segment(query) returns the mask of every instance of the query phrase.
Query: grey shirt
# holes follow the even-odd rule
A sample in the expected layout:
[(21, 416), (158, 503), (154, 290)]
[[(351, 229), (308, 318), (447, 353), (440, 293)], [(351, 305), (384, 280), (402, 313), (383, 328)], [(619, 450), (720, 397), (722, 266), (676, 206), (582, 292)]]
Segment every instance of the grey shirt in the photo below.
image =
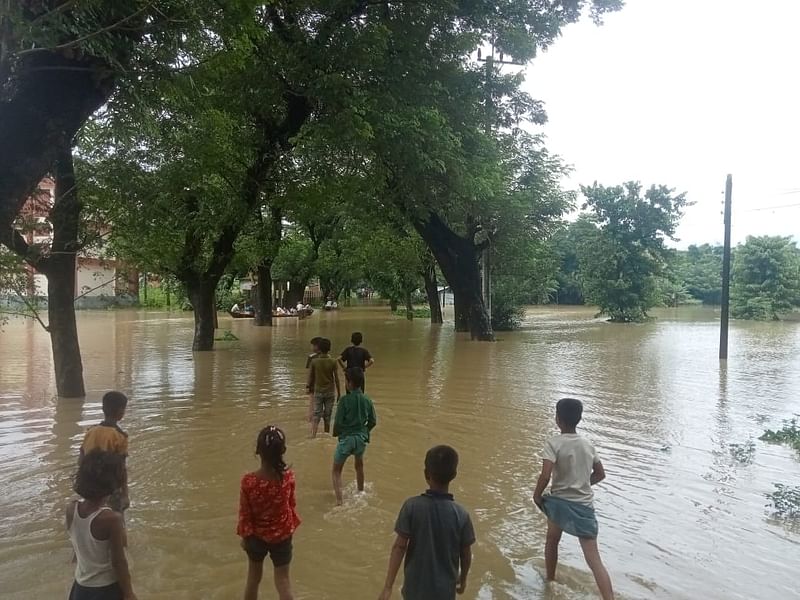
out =
[(455, 589), (458, 581), (461, 549), (474, 543), (476, 538), (469, 514), (462, 506), (455, 502), (451, 494), (443, 494), (429, 490), (420, 496), (409, 498), (402, 506), (395, 525), (396, 533), (410, 539), (405, 559), (403, 594), (405, 600), (453, 600), (456, 596)]

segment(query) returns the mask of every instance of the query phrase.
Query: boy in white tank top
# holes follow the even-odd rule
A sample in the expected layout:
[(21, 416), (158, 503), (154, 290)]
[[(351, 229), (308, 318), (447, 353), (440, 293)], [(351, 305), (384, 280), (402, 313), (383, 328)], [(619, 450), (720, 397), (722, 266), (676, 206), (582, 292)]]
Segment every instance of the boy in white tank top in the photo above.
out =
[(126, 536), (122, 515), (108, 507), (108, 501), (113, 492), (119, 489), (124, 475), (124, 457), (112, 452), (95, 450), (86, 454), (81, 460), (73, 489), (84, 499), (69, 501), (66, 510), (66, 525), (76, 558), (75, 579), (68, 600), (138, 600), (133, 590), (125, 552)]

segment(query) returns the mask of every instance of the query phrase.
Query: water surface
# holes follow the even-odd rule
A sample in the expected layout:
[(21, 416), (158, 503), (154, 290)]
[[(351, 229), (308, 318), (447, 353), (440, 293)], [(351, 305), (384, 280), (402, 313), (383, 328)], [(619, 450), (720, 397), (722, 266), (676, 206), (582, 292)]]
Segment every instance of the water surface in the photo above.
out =
[[(131, 435), (130, 477), (133, 506), (128, 514), (133, 578), (141, 600), (239, 599), (247, 565), (235, 534), (239, 477), (257, 466), (252, 454), (256, 433), (266, 423), (282, 425), (289, 437), (288, 458), (298, 478), (298, 507), (303, 523), (296, 535), (293, 574), (297, 599), (375, 599), (382, 587), (396, 513), (406, 497), (423, 491), (422, 461), (428, 446), (450, 443), (461, 453), (460, 471), (451, 491), (472, 513), (479, 539), (465, 599), (573, 599), (597, 597), (575, 540), (564, 537), (558, 585), (543, 585), (544, 520), (529, 500), (545, 438), (554, 433), (553, 404), (560, 395), (575, 395), (586, 402), (584, 432), (596, 443), (609, 476), (597, 491), (601, 551), (622, 599), (796, 599), (800, 530), (770, 516), (765, 497), (775, 482), (798, 483), (800, 462), (791, 450), (757, 441), (764, 428), (800, 412), (800, 325), (793, 323), (733, 323), (730, 360), (722, 368), (717, 358), (718, 331), (712, 310), (663, 311), (652, 324), (618, 326), (594, 319), (590, 309), (539, 309), (529, 312), (524, 331), (502, 334), (496, 344), (472, 343), (445, 327), (393, 318), (382, 307), (319, 313), (306, 320), (282, 319), (272, 328), (254, 328), (250, 321), (220, 319), (241, 341), (220, 343), (216, 352), (192, 355), (190, 315), (136, 311), (80, 312), (79, 325), (89, 397), (83, 402), (55, 401), (49, 339), (36, 323), (13, 321), (0, 333), (0, 594), (3, 599), (63, 599), (71, 582), (70, 550), (62, 522), (83, 429), (101, 419), (99, 400), (105, 389), (120, 388), (133, 399), (122, 425)], [(367, 495), (357, 498), (351, 481), (343, 508), (334, 508), (329, 472), (335, 439), (306, 440), (304, 384), (307, 341), (316, 334), (332, 338), (336, 349), (344, 349), (353, 330), (361, 330), (377, 364), (368, 374), (368, 391), (378, 410), (378, 425), (366, 456)], [(728, 445), (756, 443), (752, 465), (736, 461)], [(261, 595), (274, 597), (268, 569)]]

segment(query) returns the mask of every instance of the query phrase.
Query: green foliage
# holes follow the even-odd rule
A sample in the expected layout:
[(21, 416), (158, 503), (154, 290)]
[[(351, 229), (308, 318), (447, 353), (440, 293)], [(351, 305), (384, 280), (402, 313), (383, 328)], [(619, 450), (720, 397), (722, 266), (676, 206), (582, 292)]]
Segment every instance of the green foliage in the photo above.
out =
[(672, 238), (687, 202), (684, 194), (673, 195), (673, 190), (662, 186), (652, 186), (643, 195), (640, 183), (630, 182), (621, 186), (605, 187), (597, 184), (581, 187), (586, 199), (584, 207), (590, 209), (591, 218), (598, 228), (594, 234), (586, 237), (578, 248), (579, 270), (586, 300), (596, 305), (614, 322), (640, 321), (647, 318), (647, 310), (660, 303), (658, 277), (664, 273), (669, 255), (664, 243), (665, 238)]
[(767, 430), (759, 439), (770, 443), (785, 444), (800, 452), (800, 429), (797, 418), (785, 421), (782, 428), (778, 430)]
[(740, 444), (729, 444), (729, 450), (732, 457), (738, 462), (742, 464), (751, 464), (755, 456), (756, 448), (755, 444), (753, 440), (748, 440), (748, 442)]
[(555, 232), (549, 242), (549, 246), (559, 259), (559, 268), (556, 275), (557, 287), (555, 294), (555, 300), (558, 304), (577, 305), (584, 303), (583, 292), (583, 286), (580, 276), (578, 251), (587, 241), (591, 242), (595, 239), (597, 232), (596, 227), (587, 214), (582, 214), (573, 222)]
[(217, 341), (227, 342), (232, 341), (238, 341), (239, 339), (232, 331), (228, 330), (224, 330), (220, 336), (213, 338)]
[(691, 296), (699, 300), (704, 304), (719, 305), (721, 301), (722, 275), (722, 258), (723, 250), (721, 246), (714, 246), (707, 244), (698, 246), (692, 245), (685, 251), (678, 252), (677, 256), (676, 265), (678, 276)]
[(787, 237), (772, 236), (750, 237), (736, 249), (732, 273), (731, 306), (731, 313), (734, 318), (765, 320), (778, 320), (782, 314), (789, 312), (800, 303), (800, 253), (794, 241)]
[(272, 266), (272, 276), (274, 280), (294, 282), (300, 282), (304, 285), (313, 274), (315, 258), (315, 254), (312, 241), (300, 229), (294, 228), (282, 239), (279, 251)]
[[(430, 308), (426, 307), (414, 307), (412, 311), (412, 318), (416, 319), (418, 318), (425, 319), (429, 319), (431, 315)], [(396, 317), (401, 317), (407, 319), (408, 317), (408, 312), (406, 308), (400, 308), (392, 313)]]
[(524, 291), (513, 279), (507, 278), (493, 281), (491, 322), (494, 331), (508, 331), (516, 329), (521, 325), (524, 315), (524, 311), (522, 307), (524, 303)]
[(800, 517), (800, 486), (793, 486), (776, 483), (774, 491), (766, 495), (774, 510), (775, 515), (780, 517), (795, 518)]

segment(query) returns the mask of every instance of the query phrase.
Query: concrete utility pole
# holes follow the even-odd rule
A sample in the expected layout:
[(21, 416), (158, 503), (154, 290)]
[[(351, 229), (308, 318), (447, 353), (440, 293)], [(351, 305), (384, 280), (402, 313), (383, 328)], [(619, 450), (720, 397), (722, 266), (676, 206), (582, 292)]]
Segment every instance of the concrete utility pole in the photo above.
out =
[[(524, 64), (513, 60), (506, 60), (502, 51), (496, 60), (495, 55), (494, 37), (492, 37), (489, 54), (484, 58), (479, 48), (477, 59), (486, 63), (486, 99), (485, 103), (486, 113), (485, 130), (488, 137), (492, 136), (492, 127), (494, 119), (493, 108), (492, 85), (494, 73), (494, 64), (524, 66)], [(491, 249), (488, 245), (482, 252), (481, 261), (481, 288), (483, 300), (490, 317), (492, 313), (492, 292), (490, 263)]]
[(724, 238), (722, 272), (722, 284), (721, 307), (719, 360), (727, 360), (728, 354), (729, 305), (730, 279), (731, 255), (731, 214), (732, 192), (732, 175), (728, 174), (726, 181), (725, 194), (724, 219)]

